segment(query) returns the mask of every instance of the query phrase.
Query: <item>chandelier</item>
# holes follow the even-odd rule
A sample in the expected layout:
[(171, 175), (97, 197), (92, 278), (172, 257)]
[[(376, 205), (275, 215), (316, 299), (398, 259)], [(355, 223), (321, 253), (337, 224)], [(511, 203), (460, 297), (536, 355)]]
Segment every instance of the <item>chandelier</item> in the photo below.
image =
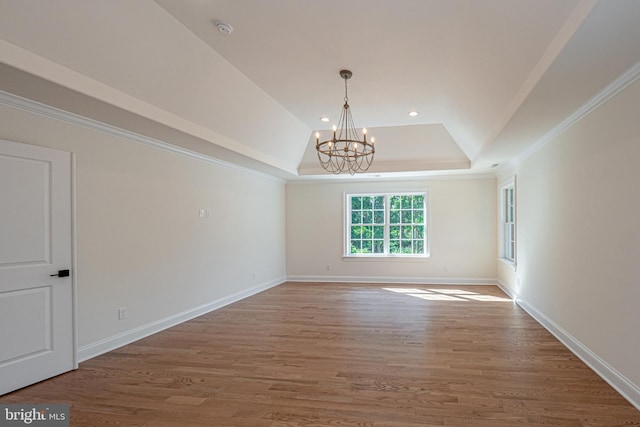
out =
[(366, 172), (372, 163), (375, 154), (374, 137), (368, 143), (366, 127), (362, 129), (362, 139), (360, 139), (359, 134), (354, 125), (349, 104), (348, 103), (347, 82), (352, 76), (352, 72), (348, 70), (340, 70), (340, 76), (344, 79), (345, 85), (345, 89), (344, 104), (340, 115), (339, 126), (333, 125), (333, 138), (320, 142), (320, 134), (316, 131), (316, 148), (321, 166), (326, 170), (336, 174), (347, 172), (351, 174)]

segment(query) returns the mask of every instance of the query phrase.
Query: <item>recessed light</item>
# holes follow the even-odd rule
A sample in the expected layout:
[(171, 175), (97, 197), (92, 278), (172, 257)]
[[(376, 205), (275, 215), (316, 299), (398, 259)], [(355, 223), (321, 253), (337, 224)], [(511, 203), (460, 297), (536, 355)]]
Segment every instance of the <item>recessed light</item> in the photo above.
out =
[(331, 120), (327, 117), (325, 116), (321, 116), (323, 117), (320, 117), (320, 120), (323, 122), (328, 122)]
[(418, 112), (414, 110), (410, 112), (409, 111), (409, 116), (414, 117), (418, 115)]

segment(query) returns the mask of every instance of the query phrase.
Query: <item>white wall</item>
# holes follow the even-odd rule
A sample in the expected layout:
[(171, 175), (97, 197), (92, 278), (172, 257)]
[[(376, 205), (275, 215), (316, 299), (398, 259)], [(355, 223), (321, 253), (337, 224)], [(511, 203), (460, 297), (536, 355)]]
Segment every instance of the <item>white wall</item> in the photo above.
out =
[[(191, 310), (204, 304), (217, 302), (282, 282), (285, 278), (285, 185), (283, 181), (171, 153), (8, 107), (0, 107), (0, 138), (75, 152), (77, 157), (77, 175), (78, 321), (81, 358), (127, 340), (117, 336)], [(117, 321), (117, 307), (128, 306), (128, 319)], [(199, 219), (199, 208), (212, 209), (213, 218)]]
[[(288, 182), (287, 187), (287, 275), (290, 280), (342, 280), (451, 283), (468, 282), (491, 282), (495, 280), (496, 228), (496, 197), (495, 180), (474, 178), (446, 179), (441, 178), (402, 182), (394, 181), (387, 182), (333, 183)], [(429, 195), (431, 257), (426, 259), (404, 258), (382, 259), (343, 259), (343, 208), (345, 192), (373, 192), (418, 191), (427, 190)], [(330, 270), (325, 269), (327, 264), (331, 265)]]
[(592, 362), (592, 366), (610, 378), (640, 408), (640, 340), (638, 335), (640, 290), (640, 170), (637, 163), (640, 155), (640, 81), (637, 81), (517, 166), (517, 272), (501, 267), (498, 271), (500, 281), (518, 295), (525, 307), (564, 335), (565, 342)]

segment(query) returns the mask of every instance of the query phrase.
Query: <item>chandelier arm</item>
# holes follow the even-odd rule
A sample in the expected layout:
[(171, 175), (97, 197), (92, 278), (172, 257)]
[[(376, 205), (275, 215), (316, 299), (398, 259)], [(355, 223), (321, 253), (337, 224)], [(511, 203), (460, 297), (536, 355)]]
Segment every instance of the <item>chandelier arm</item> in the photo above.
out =
[(354, 124), (352, 116), (349, 111), (348, 118), (348, 124), (347, 122), (348, 129), (351, 134), (352, 135), (348, 135), (348, 139), (356, 141), (360, 139), (357, 131)]

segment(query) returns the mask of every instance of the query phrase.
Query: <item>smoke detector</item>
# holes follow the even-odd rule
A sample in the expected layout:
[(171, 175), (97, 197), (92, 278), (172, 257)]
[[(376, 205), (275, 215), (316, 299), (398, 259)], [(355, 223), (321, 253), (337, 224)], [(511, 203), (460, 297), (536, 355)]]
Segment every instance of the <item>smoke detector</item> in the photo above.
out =
[(228, 23), (223, 21), (219, 21), (215, 23), (215, 24), (219, 32), (225, 35), (225, 36), (229, 36), (233, 31), (233, 27)]

